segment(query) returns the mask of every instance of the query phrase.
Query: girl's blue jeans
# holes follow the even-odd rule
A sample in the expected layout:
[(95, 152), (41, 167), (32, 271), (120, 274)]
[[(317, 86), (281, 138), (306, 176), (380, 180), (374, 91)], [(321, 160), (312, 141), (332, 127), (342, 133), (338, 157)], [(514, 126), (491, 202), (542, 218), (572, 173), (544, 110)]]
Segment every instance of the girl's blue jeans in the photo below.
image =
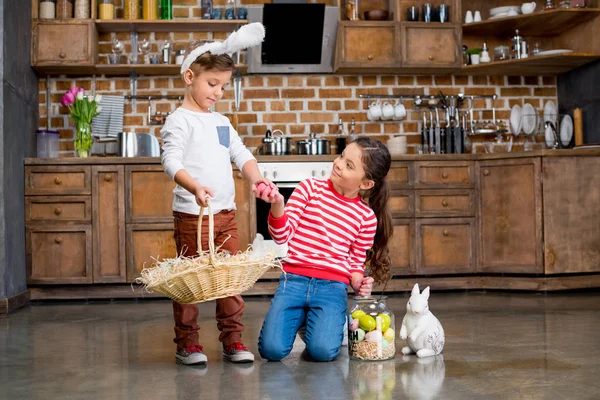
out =
[(306, 325), (306, 349), (310, 357), (316, 361), (331, 361), (339, 354), (343, 338), (343, 327), (346, 319), (347, 299), (347, 285), (342, 282), (306, 277), (289, 273), (280, 277), (279, 285), (272, 301), (261, 330), (258, 347), (262, 358), (273, 361), (279, 361), (285, 357), (291, 352), (297, 332), (301, 326)]

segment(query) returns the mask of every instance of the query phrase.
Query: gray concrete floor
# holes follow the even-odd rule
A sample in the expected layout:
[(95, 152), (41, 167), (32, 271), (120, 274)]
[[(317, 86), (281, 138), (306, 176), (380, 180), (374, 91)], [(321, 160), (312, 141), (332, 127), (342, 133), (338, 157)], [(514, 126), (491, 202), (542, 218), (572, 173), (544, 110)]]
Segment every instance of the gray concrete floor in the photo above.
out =
[[(430, 308), (443, 323), (446, 333), (446, 345), (443, 356), (420, 360), (398, 354), (394, 360), (383, 362), (360, 362), (348, 360), (346, 348), (334, 362), (316, 364), (301, 357), (303, 345), (298, 341), (290, 357), (279, 363), (268, 363), (261, 360), (249, 365), (233, 365), (222, 361), (214, 318), (214, 303), (200, 306), (201, 342), (209, 359), (208, 367), (188, 367), (175, 364), (171, 305), (166, 301), (70, 303), (33, 305), (0, 319), (0, 399), (361, 399), (600, 399), (600, 293), (538, 294), (491, 293), (433, 293), (430, 301)], [(256, 355), (258, 334), (269, 303), (269, 299), (247, 299), (245, 343)], [(407, 297), (400, 295), (389, 300), (399, 325), (404, 314)], [(397, 337), (396, 345), (398, 349), (404, 344)]]

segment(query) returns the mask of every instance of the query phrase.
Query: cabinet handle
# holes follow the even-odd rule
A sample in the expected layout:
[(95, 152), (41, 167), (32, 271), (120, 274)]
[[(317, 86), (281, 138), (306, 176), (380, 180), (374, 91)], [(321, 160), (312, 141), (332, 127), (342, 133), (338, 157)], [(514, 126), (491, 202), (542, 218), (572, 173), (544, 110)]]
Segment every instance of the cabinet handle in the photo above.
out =
[(107, 175), (104, 176), (104, 181), (109, 182), (113, 181), (112, 180), (112, 176), (107, 174)]
[(61, 51), (59, 54), (59, 57), (62, 59), (66, 58), (66, 53)]
[(489, 176), (490, 175), (490, 171), (487, 169), (486, 168), (483, 172), (484, 177), (485, 176)]
[(444, 207), (448, 207), (449, 204), (447, 200), (443, 200), (442, 202), (442, 206)]
[(373, 54), (368, 54), (367, 59), (369, 60), (373, 60), (374, 57)]
[(443, 179), (447, 179), (448, 178), (448, 174), (449, 173), (446, 172), (442, 173), (442, 177)]
[(443, 236), (447, 236), (445, 237), (449, 236), (449, 231), (446, 229), (444, 229), (443, 234)]
[(56, 208), (54, 211), (54, 212), (57, 216), (61, 214), (62, 212), (61, 208)]
[(56, 185), (60, 185), (62, 184), (62, 180), (60, 178), (56, 177), (54, 181)]
[(553, 267), (556, 261), (556, 256), (553, 250), (551, 249), (547, 252), (548, 264)]
[(239, 172), (236, 174), (237, 178), (241, 178), (239, 179), (243, 178), (243, 173), (241, 172)]
[(430, 61), (432, 61), (436, 58), (432, 55), (430, 55), (429, 58)]
[(56, 237), (55, 239), (55, 243), (57, 244), (61, 244), (63, 240), (61, 237)]

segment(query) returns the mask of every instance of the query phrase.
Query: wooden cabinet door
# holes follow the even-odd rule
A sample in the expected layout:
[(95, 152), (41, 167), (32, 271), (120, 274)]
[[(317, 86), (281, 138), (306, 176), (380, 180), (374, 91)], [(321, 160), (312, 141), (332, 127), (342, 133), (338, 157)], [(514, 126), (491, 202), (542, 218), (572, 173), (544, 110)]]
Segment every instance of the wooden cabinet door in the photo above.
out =
[(256, 199), (251, 190), (251, 185), (249, 180), (245, 178), (242, 172), (236, 169), (233, 170), (233, 175), (235, 186), (236, 220), (238, 229), (240, 250), (245, 251), (252, 242), (256, 234)]
[(125, 282), (126, 276), (125, 244), (124, 165), (108, 165), (106, 166), (92, 166), (93, 231), (93, 240), (94, 244), (93, 259), (94, 283)]
[(535, 273), (542, 273), (542, 192), (540, 164), (540, 158), (527, 158), (511, 160), (483, 161), (478, 163), (477, 170), (480, 191), (478, 200), (479, 272)]
[(33, 224), (26, 227), (27, 280), (29, 284), (77, 284), (92, 283), (92, 230), (89, 224), (74, 225), (66, 224)]
[(36, 21), (33, 22), (32, 43), (31, 58), (32, 66), (74, 66), (78, 65), (83, 66), (91, 66), (95, 64), (96, 56), (96, 51), (97, 35), (94, 21), (81, 21), (70, 19), (72, 20)]
[(413, 219), (393, 219), (393, 236), (389, 245), (389, 255), (391, 259), (391, 271), (392, 275), (409, 275), (415, 273), (415, 257), (414, 250), (415, 246), (414, 242), (415, 232), (415, 224)]
[(450, 24), (443, 24), (434, 26), (430, 23), (401, 23), (402, 51), (402, 67), (443, 68), (460, 68), (462, 62), (461, 49), (461, 29), (460, 25)]
[(416, 228), (417, 273), (422, 275), (435, 274), (470, 273), (474, 272), (475, 258), (475, 218), (438, 218), (436, 219), (416, 219)]
[(155, 259), (172, 258), (176, 257), (177, 253), (174, 237), (174, 223), (164, 223), (162, 224), (127, 224), (126, 230), (127, 240), (127, 282), (131, 282), (140, 275), (142, 268), (150, 268), (155, 263)]
[(128, 223), (173, 223), (173, 218), (172, 206), (173, 202), (173, 190), (176, 185), (163, 170), (161, 165), (133, 165), (125, 167), (125, 185), (127, 193), (126, 200), (126, 219)]
[(413, 184), (414, 167), (413, 163), (393, 161), (390, 169), (386, 177), (388, 184), (391, 189), (407, 189), (412, 188)]
[(340, 68), (348, 68), (363, 69), (387, 67), (391, 67), (400, 63), (397, 56), (396, 31), (396, 27), (394, 22), (362, 22), (358, 24), (347, 21), (343, 21), (339, 23), (337, 43), (338, 47), (336, 65), (336, 70)]
[(545, 274), (552, 274), (582, 272), (600, 272), (600, 157), (544, 157), (543, 162), (543, 192), (545, 263)]

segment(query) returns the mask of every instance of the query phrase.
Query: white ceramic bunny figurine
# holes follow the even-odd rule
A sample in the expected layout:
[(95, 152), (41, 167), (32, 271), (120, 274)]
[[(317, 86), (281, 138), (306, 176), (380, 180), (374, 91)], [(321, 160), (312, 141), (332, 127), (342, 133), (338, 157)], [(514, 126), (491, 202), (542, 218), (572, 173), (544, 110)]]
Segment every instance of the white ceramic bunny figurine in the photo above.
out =
[(431, 288), (427, 287), (420, 294), (418, 284), (415, 284), (412, 290), (410, 299), (407, 304), (407, 311), (402, 322), (400, 333), (401, 340), (407, 340), (408, 346), (402, 348), (401, 352), (405, 355), (416, 353), (418, 357), (427, 357), (440, 354), (443, 350), (445, 339), (444, 331), (440, 322), (429, 310), (428, 305), (428, 300)]

